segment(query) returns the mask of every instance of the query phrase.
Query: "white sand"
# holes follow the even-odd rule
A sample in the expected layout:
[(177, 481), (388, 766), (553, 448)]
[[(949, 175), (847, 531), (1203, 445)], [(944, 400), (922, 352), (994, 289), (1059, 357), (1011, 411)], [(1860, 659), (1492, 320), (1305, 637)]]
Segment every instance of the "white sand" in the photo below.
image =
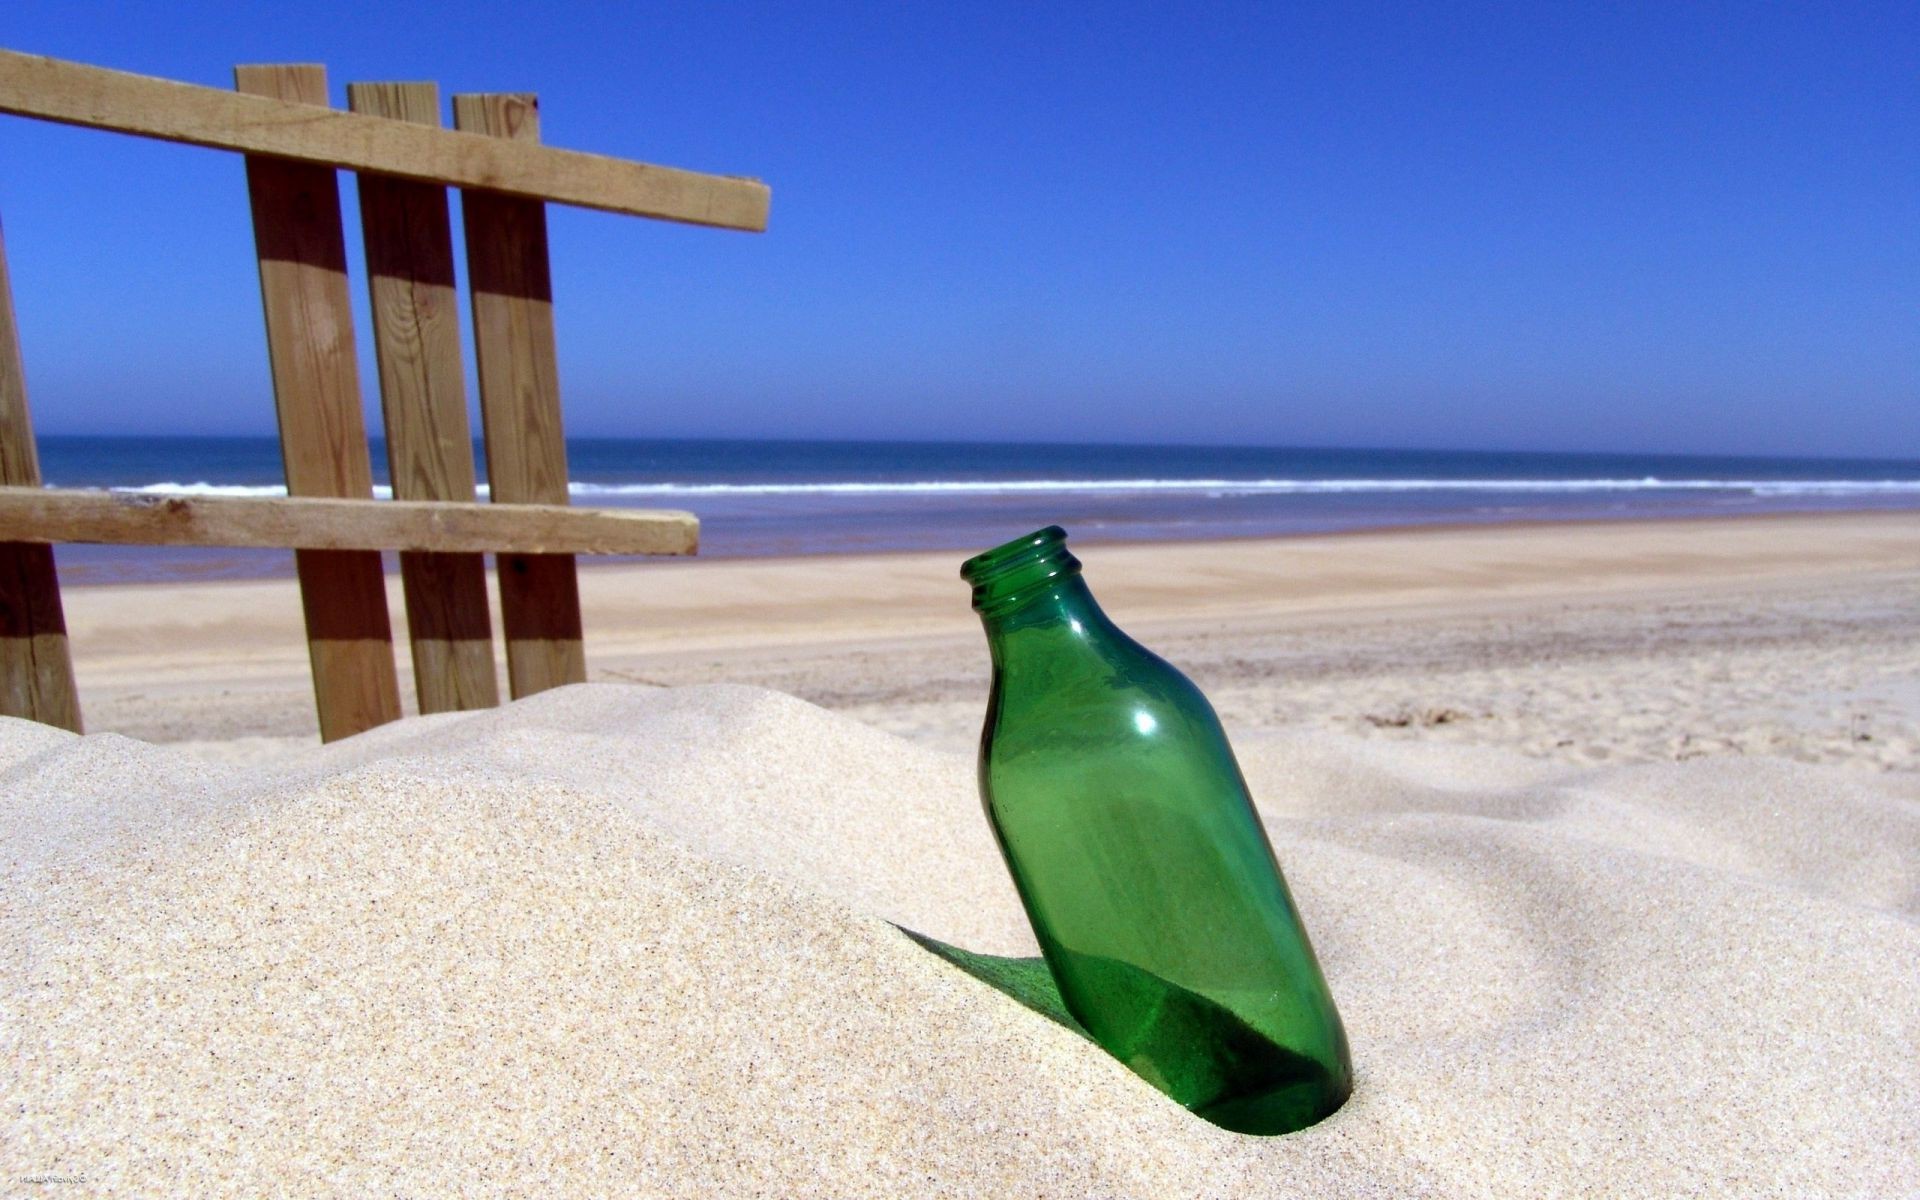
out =
[[(1122, 626), (1190, 673), (1235, 728), (1505, 747), (1568, 764), (1756, 755), (1885, 771), (1920, 772), (1920, 512), (1893, 512), (1405, 530), (1208, 543), (1076, 544), (1097, 594)], [(988, 661), (951, 552), (599, 566), (581, 571), (590, 680), (663, 684), (748, 683), (787, 692), (928, 745), (965, 752), (977, 734)], [(69, 588), (65, 600), (87, 728), (189, 747), (210, 758), (246, 766), (286, 760), (319, 743), (299, 599), (291, 580)], [(403, 704), (413, 699), (403, 630), (395, 630)], [(400, 623), (405, 607), (393, 576), (388, 607)]]
[(970, 763), (764, 689), (589, 686), (477, 715), (410, 720), (286, 764), (216, 768), (184, 752), (0, 720), (0, 829), (6, 864), (0, 932), (0, 1191), (32, 1195), (1207, 1196), (1913, 1195), (1920, 1176), (1920, 777), (1750, 757), (1589, 768), (1482, 746), (1363, 739), (1320, 729), (1242, 737), (1240, 751), (1348, 1025), (1359, 1071), (1355, 1099), (1322, 1126), (1284, 1139), (1238, 1138), (1189, 1117), (1092, 1046), (915, 947), (888, 920), (983, 951), (1030, 952), (1031, 942), (976, 805)]

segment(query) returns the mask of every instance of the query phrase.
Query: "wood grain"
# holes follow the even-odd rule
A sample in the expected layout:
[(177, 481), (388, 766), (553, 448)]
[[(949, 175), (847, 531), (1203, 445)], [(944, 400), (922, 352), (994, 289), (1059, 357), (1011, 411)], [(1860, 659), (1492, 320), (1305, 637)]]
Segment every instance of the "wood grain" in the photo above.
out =
[(414, 501), (374, 501), (297, 497), (158, 496), (135, 493), (19, 486), (0, 488), (0, 538), (37, 542), (147, 545), (266, 547), (312, 550), (377, 550), (429, 553), (432, 557), (477, 556), (483, 552), (514, 551), (539, 554), (684, 555), (695, 552), (699, 526), (694, 514), (671, 510), (574, 508), (563, 506)]
[[(566, 504), (568, 500), (564, 435), (561, 417), (545, 212), (539, 201), (469, 188), (462, 199), (482, 415), (492, 499), (498, 502)], [(514, 554), (499, 556), (498, 572), (511, 693), (515, 698), (586, 679), (575, 562), (568, 556)], [(503, 140), (538, 141), (538, 101), (522, 94), (470, 94), (453, 98), (456, 127)]]
[[(403, 500), (475, 501), (475, 472), (461, 352), (448, 199), (442, 186), (363, 172), (359, 177), (359, 194), (390, 474), (395, 496)], [(489, 707), (499, 702), (484, 563), (481, 555), (407, 552), (400, 559), (419, 711), (429, 713)], [(359, 83), (348, 85), (349, 106), (356, 112), (438, 126), (441, 109), (433, 83)]]
[[(31, 719), (81, 732), (82, 724), (53, 552), (49, 545), (9, 541), (0, 533), (0, 715)], [(40, 482), (37, 449), (27, 404), (23, 361), (17, 334), (3, 236), (0, 236), (0, 484), (35, 489)]]
[[(337, 182), (332, 167), (251, 155), (246, 164), (273, 381), (288, 488), (291, 495), (371, 499), (371, 469), (360, 399)], [(331, 741), (397, 718), (401, 714), (381, 564), (378, 552), (296, 550), (322, 740)], [(316, 109), (328, 104), (324, 68), (311, 65), (236, 67), (236, 87), (243, 92)]]
[(453, 186), (480, 187), (531, 198), (622, 213), (746, 231), (765, 230), (770, 200), (768, 187), (756, 180), (694, 172), (433, 128), (421, 124), (334, 111), (318, 113), (272, 91), (243, 88), (247, 95), (0, 49), (0, 112), (334, 167), (381, 173)]
[(24, 368), (13, 304), (9, 270), (5, 250), (4, 231), (0, 228), (0, 485), (37, 486), (41, 481), (37, 452), (27, 401)]

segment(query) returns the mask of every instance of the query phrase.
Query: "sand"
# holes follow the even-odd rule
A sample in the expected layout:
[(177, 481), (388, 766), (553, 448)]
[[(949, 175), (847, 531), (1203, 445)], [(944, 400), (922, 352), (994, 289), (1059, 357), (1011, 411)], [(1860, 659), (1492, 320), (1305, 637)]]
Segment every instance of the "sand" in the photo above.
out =
[[(1502, 746), (1558, 762), (1657, 761), (1752, 754), (1878, 770), (1920, 770), (1920, 513), (1472, 528), (1175, 545), (1081, 545), (1097, 595), (1123, 626), (1191, 673), (1234, 728), (1318, 730), (1378, 739)], [(668, 562), (582, 571), (591, 680), (679, 685), (731, 680), (782, 690), (927, 745), (964, 752), (977, 735), (988, 669), (977, 622), (968, 611), (954, 553), (777, 560)], [(275, 760), (317, 744), (299, 602), (290, 580), (254, 583), (68, 588), (67, 609), (87, 726), (245, 761)], [(408, 655), (398, 652), (405, 702), (411, 703)], [(396, 587), (389, 606), (398, 623), (404, 610)]]
[[(805, 580), (827, 589), (834, 563), (798, 563), (785, 590), (697, 610), (683, 642), (603, 616), (618, 668), (680, 684), (589, 683), (482, 713), (410, 719), (322, 749), (212, 704), (203, 727), (175, 712), (175, 746), (0, 720), (0, 1174), (9, 1194), (891, 1196), (1914, 1195), (1920, 1152), (1920, 771), (1869, 739), (1915, 736), (1912, 524), (1770, 527), (1811, 554), (1744, 559), (1670, 532), (1667, 548), (1561, 535), (1561, 581), (1497, 536), (1402, 539), (1375, 560), (1279, 543), (1242, 548), (1237, 606), (1195, 606), (1109, 550), (1108, 609), (1193, 651), (1220, 705), (1351, 1034), (1358, 1077), (1354, 1099), (1328, 1122), (1284, 1139), (1241, 1138), (1190, 1117), (1081, 1038), (918, 948), (899, 927), (993, 954), (1034, 950), (976, 804), (970, 756), (956, 743), (963, 676), (909, 557), (837, 563), (881, 582), (807, 628)], [(1736, 692), (1742, 732), (1784, 739), (1683, 750), (1637, 727), (1634, 697), (1667, 698), (1652, 714), (1683, 734), (1697, 704)], [(75, 641), (105, 697), (171, 687), (161, 637), (110, 672), (80, 595)], [(270, 654), (248, 662), (246, 603), (236, 602), (219, 686), (275, 694)], [(678, 578), (708, 598), (767, 564), (715, 564)], [(698, 674), (794, 682), (841, 711), (762, 686), (680, 681)], [(1472, 700), (1500, 714), (1430, 723), (1422, 714)], [(1825, 740), (1834, 705), (1864, 715), (1842, 742)], [(187, 618), (151, 603), (149, 624)]]

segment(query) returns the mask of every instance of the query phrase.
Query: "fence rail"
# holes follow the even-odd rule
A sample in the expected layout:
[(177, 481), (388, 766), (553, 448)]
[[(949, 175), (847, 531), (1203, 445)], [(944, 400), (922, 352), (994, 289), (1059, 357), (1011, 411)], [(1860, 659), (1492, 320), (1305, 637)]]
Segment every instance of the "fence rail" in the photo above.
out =
[(162, 496), (102, 490), (0, 487), (0, 542), (24, 542), (480, 553), (506, 546), (528, 554), (685, 555), (697, 551), (698, 521), (692, 513), (670, 510), (576, 508), (553, 505), (410, 501), (368, 501), (301, 497)]
[(749, 231), (765, 230), (770, 202), (770, 189), (755, 179), (710, 174), (486, 137), (405, 121), (322, 108), (300, 101), (240, 93), (0, 49), (0, 112), (191, 144), (462, 187), (474, 187), (535, 199), (626, 214)]
[[(422, 713), (483, 707), (499, 702), (483, 553), (495, 553), (509, 688), (514, 697), (586, 679), (575, 554), (694, 554), (698, 520), (684, 511), (570, 509), (544, 206), (547, 201), (743, 231), (765, 229), (770, 193), (764, 184), (541, 146), (536, 98), (512, 93), (455, 95), (455, 129), (442, 128), (438, 92), (431, 83), (355, 83), (348, 90), (351, 112), (331, 109), (324, 68), (310, 64), (237, 66), (233, 93), (0, 49), (0, 112), (244, 153), (272, 378), (289, 494), (286, 498), (162, 497), (42, 488), (2, 242), (0, 246), (0, 713), (81, 729), (52, 543), (274, 546), (295, 552), (322, 739), (348, 736), (401, 714), (380, 551), (399, 550), (416, 686)], [(357, 170), (393, 501), (373, 500), (337, 169)], [(485, 451), (493, 503), (478, 504), (463, 375), (447, 187), (460, 187)]]

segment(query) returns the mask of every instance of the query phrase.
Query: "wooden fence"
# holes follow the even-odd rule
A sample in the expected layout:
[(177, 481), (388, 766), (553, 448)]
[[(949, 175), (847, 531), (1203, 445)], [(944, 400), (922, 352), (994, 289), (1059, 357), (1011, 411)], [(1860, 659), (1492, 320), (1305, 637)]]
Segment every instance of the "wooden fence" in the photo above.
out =
[[(232, 92), (0, 50), (0, 112), (241, 152), (245, 159), (274, 392), (289, 495), (285, 498), (167, 498), (42, 488), (2, 241), (0, 245), (0, 714), (82, 728), (51, 544), (56, 542), (277, 547), (295, 550), (322, 739), (342, 738), (401, 715), (380, 551), (398, 550), (420, 711), (456, 711), (499, 703), (483, 554), (495, 552), (510, 692), (515, 698), (586, 678), (574, 554), (693, 554), (698, 521), (686, 512), (569, 508), (544, 210), (546, 201), (736, 230), (764, 230), (770, 192), (755, 180), (701, 174), (540, 146), (537, 101), (529, 94), (455, 95), (453, 130), (444, 129), (433, 83), (350, 84), (349, 111), (330, 109), (324, 69), (313, 65), (239, 66)], [(393, 501), (375, 501), (359, 382), (336, 169), (356, 170)], [(459, 187), (490, 504), (478, 504), (455, 288), (447, 186)]]

